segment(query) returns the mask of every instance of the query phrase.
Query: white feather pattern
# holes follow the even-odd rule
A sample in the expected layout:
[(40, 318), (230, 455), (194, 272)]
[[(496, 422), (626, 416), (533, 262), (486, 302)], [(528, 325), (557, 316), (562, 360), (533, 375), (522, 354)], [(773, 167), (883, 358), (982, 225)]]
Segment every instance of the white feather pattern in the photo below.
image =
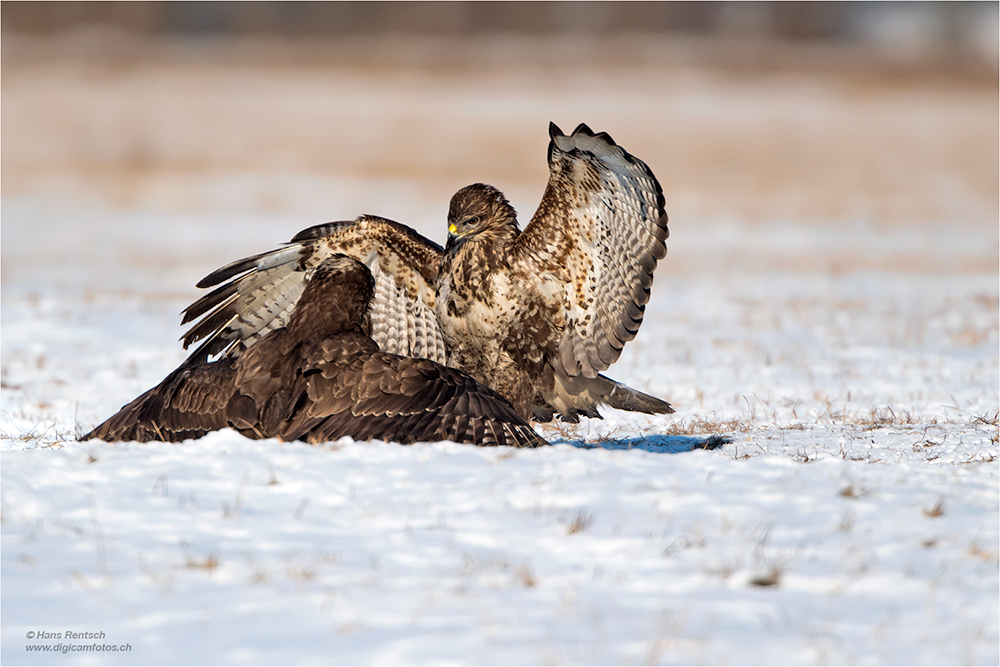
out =
[[(376, 290), (371, 306), (372, 335), (384, 351), (407, 356), (426, 357), (443, 363), (446, 357), (445, 345), (433, 311), (434, 286), (427, 276), (435, 278), (442, 249), (403, 225), (372, 216), (363, 216), (354, 221), (327, 224), (301, 232), (293, 243), (262, 255), (242, 273), (228, 267), (217, 272), (223, 279), (207, 279), (200, 284), (208, 286), (229, 280), (228, 285), (235, 285), (235, 292), (214, 306), (185, 336), (186, 344), (205, 337), (213, 347), (201, 346), (214, 354), (237, 356), (264, 335), (287, 324), (311, 271), (333, 254), (346, 254), (367, 265), (376, 281)], [(230, 264), (242, 270), (248, 260)]]
[[(566, 376), (583, 375), (592, 379), (616, 361), (624, 345), (634, 337), (642, 318), (657, 261), (665, 255), (668, 232), (662, 190), (647, 166), (620, 148), (605, 134), (595, 134), (583, 125), (568, 137), (553, 127), (550, 151), (550, 182), (540, 207), (518, 242), (526, 251), (521, 254), (524, 269), (539, 273), (539, 268), (562, 263), (568, 277), (564, 310), (566, 324), (559, 345), (559, 362)], [(554, 265), (550, 275), (559, 275)]]

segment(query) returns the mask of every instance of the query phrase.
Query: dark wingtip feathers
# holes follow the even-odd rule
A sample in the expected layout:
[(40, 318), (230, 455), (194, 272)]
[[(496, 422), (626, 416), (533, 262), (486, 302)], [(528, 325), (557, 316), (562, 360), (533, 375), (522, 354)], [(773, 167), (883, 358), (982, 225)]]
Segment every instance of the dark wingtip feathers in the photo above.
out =
[(335, 221), (312, 226), (299, 232), (293, 236), (289, 243), (297, 243), (315, 240), (334, 233), (353, 224), (356, 221)]
[(613, 147), (617, 147), (618, 145), (612, 137), (606, 132), (595, 133), (586, 123), (580, 123), (574, 131), (573, 136), (580, 134), (594, 138), (605, 142)]
[(259, 254), (253, 256), (232, 262), (214, 271), (199, 281), (195, 286), (202, 289), (217, 285), (233, 277), (251, 270), (255, 267), (257, 263), (263, 255)]

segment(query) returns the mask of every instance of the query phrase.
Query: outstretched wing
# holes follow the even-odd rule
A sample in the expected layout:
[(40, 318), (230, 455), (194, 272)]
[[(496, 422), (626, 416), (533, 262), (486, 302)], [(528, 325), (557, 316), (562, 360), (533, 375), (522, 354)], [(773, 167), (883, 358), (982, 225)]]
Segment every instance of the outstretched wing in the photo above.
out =
[(550, 179), (536, 214), (515, 243), (515, 258), (523, 270), (542, 276), (563, 296), (565, 326), (559, 345), (559, 364), (567, 375), (594, 378), (618, 359), (624, 344), (635, 337), (642, 319), (657, 261), (665, 256), (668, 230), (662, 189), (647, 165), (624, 150), (606, 133), (595, 134), (583, 123), (568, 137), (556, 125), (550, 124), (549, 164)]
[(181, 337), (185, 348), (198, 341), (204, 341), (190, 357), (200, 361), (216, 355), (235, 357), (268, 333), (287, 324), (311, 272), (325, 260), (336, 254), (347, 255), (366, 265), (377, 282), (371, 308), (372, 336), (384, 352), (445, 362), (446, 353), (435, 313), (435, 288), (442, 249), (407, 226), (368, 214), (353, 221), (323, 224), (302, 231), (282, 248), (234, 262), (214, 272), (198, 283), (199, 288), (219, 286), (184, 310), (183, 324), (202, 318)]
[(174, 442), (201, 437), (212, 431), (230, 426), (227, 411), (234, 396), (231, 361), (226, 360), (217, 364), (207, 365), (201, 364), (183, 365), (171, 373), (158, 385), (138, 397), (96, 428), (78, 439), (82, 441), (97, 438), (110, 442), (117, 441), (147, 442), (152, 440)]
[(359, 440), (379, 439), (407, 444), (419, 441), (449, 440), (484, 446), (536, 447), (547, 443), (536, 434), (528, 423), (518, 417), (507, 400), (465, 374), (429, 360), (408, 358), (376, 352), (359, 356), (347, 365), (330, 360), (339, 357), (335, 339), (314, 348), (312, 358), (305, 360), (306, 371), (299, 374), (289, 394), (294, 410), (277, 435), (285, 440), (328, 441), (347, 435)]

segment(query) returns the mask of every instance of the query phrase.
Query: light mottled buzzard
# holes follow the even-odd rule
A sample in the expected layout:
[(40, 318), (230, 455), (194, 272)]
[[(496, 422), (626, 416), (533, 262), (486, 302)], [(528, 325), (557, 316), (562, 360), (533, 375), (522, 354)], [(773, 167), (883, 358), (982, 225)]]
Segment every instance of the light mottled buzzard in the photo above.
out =
[(427, 359), (415, 359), (381, 352), (370, 336), (369, 308), (376, 286), (368, 268), (343, 254), (326, 257), (311, 273), (286, 326), (266, 334), (241, 356), (207, 361), (190, 358), (160, 383), (80, 439), (178, 441), (200, 437), (211, 431), (231, 427), (249, 437), (322, 442), (348, 435), (360, 440), (381, 439), (407, 444), (417, 441), (451, 440), (479, 445), (537, 446), (546, 444), (518, 414), (507, 400), (462, 372)]
[(404, 225), (373, 216), (316, 226), (299, 233), (285, 247), (232, 263), (202, 279), (198, 287), (220, 286), (186, 309), (184, 323), (201, 318), (183, 337), (185, 346), (204, 340), (191, 357), (239, 357), (262, 337), (289, 322), (310, 272), (332, 254), (346, 253), (368, 266), (376, 279), (376, 290), (371, 312), (373, 337), (384, 352), (431, 359), (464, 371), (509, 399), (520, 416), (548, 422), (556, 412), (566, 421), (578, 421), (580, 415), (599, 417), (598, 405), (649, 413), (673, 413), (668, 403), (625, 386), (599, 374), (617, 360), (625, 343), (633, 339), (640, 326), (657, 262), (665, 256), (668, 227), (661, 187), (647, 165), (621, 148), (605, 133), (595, 134), (583, 123), (569, 136), (550, 123), (548, 155), (550, 178), (539, 208), (524, 231), (519, 230), (515, 211), (497, 188), (479, 183), (464, 188), (453, 196), (448, 213), (449, 235), (444, 249)]

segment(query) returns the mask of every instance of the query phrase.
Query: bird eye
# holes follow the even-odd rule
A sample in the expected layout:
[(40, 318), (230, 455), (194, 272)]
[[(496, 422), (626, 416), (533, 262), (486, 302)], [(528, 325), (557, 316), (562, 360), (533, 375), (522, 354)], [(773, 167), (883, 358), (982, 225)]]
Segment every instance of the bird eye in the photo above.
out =
[(476, 215), (466, 219), (465, 224), (467, 226), (476, 227), (480, 222), (480, 216)]

